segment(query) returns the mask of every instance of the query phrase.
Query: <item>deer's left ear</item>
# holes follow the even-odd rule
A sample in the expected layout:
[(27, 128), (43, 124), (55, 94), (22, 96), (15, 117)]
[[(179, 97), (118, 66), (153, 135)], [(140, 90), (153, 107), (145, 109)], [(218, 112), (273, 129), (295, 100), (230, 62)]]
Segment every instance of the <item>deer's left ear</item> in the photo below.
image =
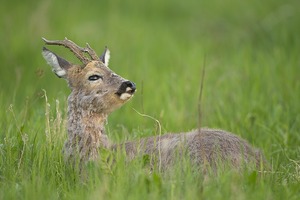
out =
[(103, 53), (100, 57), (100, 59), (105, 65), (106, 66), (108, 67), (110, 56), (110, 52), (108, 48), (106, 46), (105, 49)]
[(47, 62), (52, 68), (52, 71), (60, 78), (65, 78), (66, 74), (67, 74), (67, 70), (72, 66), (68, 61), (58, 56), (54, 53), (47, 49), (48, 48), (43, 47), (42, 54), (44, 58)]

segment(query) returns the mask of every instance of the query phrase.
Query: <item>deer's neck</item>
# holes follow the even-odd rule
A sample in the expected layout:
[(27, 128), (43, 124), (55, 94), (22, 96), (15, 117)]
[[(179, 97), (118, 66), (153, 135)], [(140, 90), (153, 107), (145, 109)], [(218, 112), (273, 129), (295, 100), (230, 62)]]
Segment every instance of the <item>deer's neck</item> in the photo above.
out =
[(95, 160), (98, 156), (99, 148), (109, 148), (109, 142), (104, 129), (107, 119), (107, 114), (97, 113), (92, 109), (92, 105), (83, 107), (78, 100), (74, 96), (70, 95), (68, 101), (68, 139), (65, 145), (65, 152), (67, 157), (72, 157), (79, 154), (81, 160), (86, 161), (91, 160)]

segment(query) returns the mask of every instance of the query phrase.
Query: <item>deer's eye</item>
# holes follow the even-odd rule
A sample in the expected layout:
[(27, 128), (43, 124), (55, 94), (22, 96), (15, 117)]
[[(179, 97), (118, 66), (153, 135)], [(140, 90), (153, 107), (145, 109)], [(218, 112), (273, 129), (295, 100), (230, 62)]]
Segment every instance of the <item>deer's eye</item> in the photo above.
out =
[(103, 77), (99, 75), (92, 75), (88, 77), (88, 80), (91, 81), (95, 81), (101, 79), (103, 79)]

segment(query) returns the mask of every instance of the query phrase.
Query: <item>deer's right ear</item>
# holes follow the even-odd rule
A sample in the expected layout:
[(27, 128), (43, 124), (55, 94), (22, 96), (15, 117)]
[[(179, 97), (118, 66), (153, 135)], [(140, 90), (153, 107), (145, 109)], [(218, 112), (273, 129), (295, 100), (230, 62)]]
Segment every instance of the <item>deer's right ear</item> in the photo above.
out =
[(108, 48), (106, 46), (105, 49), (103, 53), (100, 57), (100, 60), (104, 63), (106, 67), (108, 67), (110, 56), (110, 52)]
[(47, 49), (48, 48), (43, 47), (42, 54), (44, 58), (47, 62), (52, 68), (52, 70), (59, 78), (63, 78), (66, 76), (67, 72), (67, 71), (71, 66), (71, 64), (66, 60), (58, 56), (54, 53)]

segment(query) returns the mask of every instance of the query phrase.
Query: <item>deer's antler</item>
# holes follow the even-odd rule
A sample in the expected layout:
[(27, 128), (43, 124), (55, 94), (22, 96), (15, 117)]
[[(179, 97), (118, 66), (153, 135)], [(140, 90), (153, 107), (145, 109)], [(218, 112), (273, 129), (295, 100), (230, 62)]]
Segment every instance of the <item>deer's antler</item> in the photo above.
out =
[[(44, 38), (42, 38), (44, 42), (48, 45), (58, 45), (63, 46), (71, 50), (75, 55), (83, 64), (87, 64), (88, 63), (92, 60), (99, 60), (99, 58), (94, 50), (90, 47), (88, 43), (87, 43), (85, 48), (80, 47), (72, 41), (66, 38), (63, 40), (48, 40)], [(88, 53), (90, 57), (91, 58), (86, 57), (84, 53)]]

